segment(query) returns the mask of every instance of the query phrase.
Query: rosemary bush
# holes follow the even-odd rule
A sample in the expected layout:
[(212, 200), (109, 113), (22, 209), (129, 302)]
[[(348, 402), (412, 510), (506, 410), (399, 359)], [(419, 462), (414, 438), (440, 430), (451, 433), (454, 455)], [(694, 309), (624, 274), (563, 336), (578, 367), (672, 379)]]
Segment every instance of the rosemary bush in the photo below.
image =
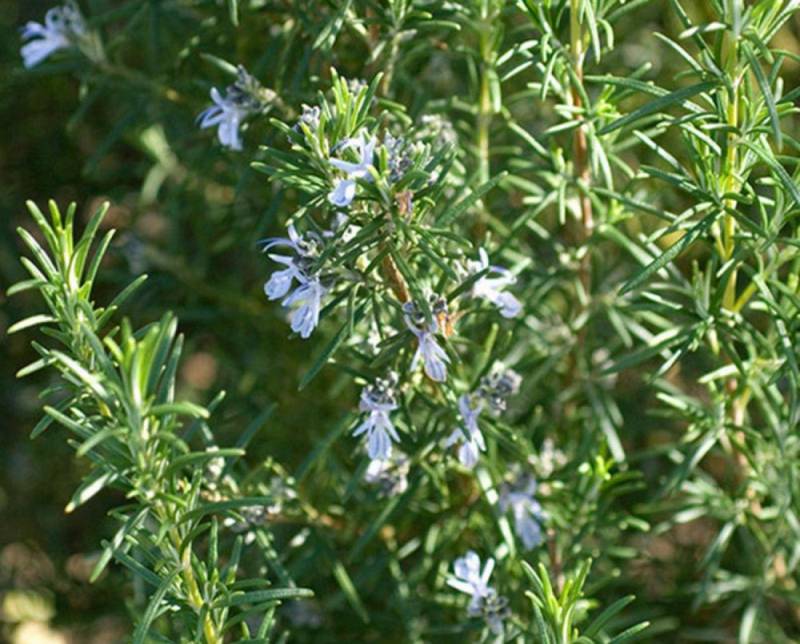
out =
[[(21, 42), (11, 82), (15, 95), (51, 81), (71, 114), (50, 116), (77, 146), (64, 154), (82, 166), (72, 204), (49, 201), (34, 182), (26, 218), (20, 217), (21, 266), (10, 266), (13, 242), (4, 239), (1, 269), (9, 284), (8, 361), (41, 392), (43, 416), (29, 432), (64, 469), (74, 448), (78, 480), (60, 524), (86, 517), (88, 575), (113, 599), (102, 610), (125, 624), (121, 638), (139, 642), (309, 641), (620, 643), (634, 641), (792, 642), (800, 638), (800, 485), (798, 326), (800, 263), (795, 219), (800, 209), (795, 123), (798, 0), (476, 0), (452, 1), (89, 0), (50, 7), (20, 3)], [(2, 567), (4, 635), (25, 642), (17, 600), (31, 590)], [(87, 623), (90, 603), (45, 617), (58, 629)], [(14, 426), (28, 421), (8, 395)], [(59, 154), (48, 141), (36, 140), (40, 154)]]

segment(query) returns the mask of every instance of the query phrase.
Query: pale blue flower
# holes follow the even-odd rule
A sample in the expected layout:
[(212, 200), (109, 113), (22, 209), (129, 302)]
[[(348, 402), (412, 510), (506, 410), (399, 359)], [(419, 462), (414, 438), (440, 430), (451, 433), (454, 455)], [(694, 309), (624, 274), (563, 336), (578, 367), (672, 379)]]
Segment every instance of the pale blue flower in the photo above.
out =
[(499, 309), (502, 316), (508, 318), (516, 317), (520, 313), (522, 306), (519, 300), (505, 289), (516, 281), (516, 277), (508, 269), (498, 266), (490, 265), (488, 255), (482, 247), (479, 251), (479, 260), (467, 262), (468, 272), (473, 275), (488, 269), (488, 273), (476, 281), (471, 290), (472, 297), (484, 299), (495, 305)]
[(288, 247), (294, 252), (294, 256), (289, 256), (270, 253), (268, 256), (274, 261), (286, 265), (286, 269), (275, 271), (265, 285), (264, 290), (270, 300), (280, 299), (286, 295), (290, 289), (294, 280), (303, 281), (304, 273), (298, 260), (307, 256), (307, 251), (303, 244), (303, 238), (297, 232), (293, 225), (288, 225), (288, 238), (270, 238), (264, 241), (264, 252), (276, 247)]
[(357, 137), (346, 140), (338, 146), (338, 150), (354, 149), (358, 158), (356, 162), (335, 158), (330, 159), (330, 164), (345, 174), (345, 178), (339, 179), (328, 196), (329, 202), (338, 207), (347, 207), (355, 197), (356, 187), (356, 179), (371, 180), (371, 174), (370, 169), (373, 164), (373, 159), (376, 142), (374, 138), (367, 138), (366, 133), (362, 131)]
[(329, 290), (321, 282), (318, 276), (310, 278), (304, 278), (299, 287), (282, 301), (282, 306), (291, 309), (290, 320), (291, 329), (300, 335), (302, 339), (307, 339), (318, 325), (322, 301)]
[(478, 554), (470, 550), (466, 555), (457, 559), (454, 563), (454, 576), (446, 580), (449, 586), (472, 597), (473, 601), (478, 597), (485, 596), (489, 589), (488, 583), (495, 565), (494, 559), (489, 558), (481, 571), (481, 562)]
[(470, 596), (470, 602), (468, 606), (468, 616), (473, 617), (484, 617), (491, 631), (496, 635), (502, 634), (503, 628), (503, 619), (508, 615), (507, 600), (497, 594), (494, 588), (488, 585), (495, 563), (493, 559), (489, 558), (481, 569), (480, 557), (473, 551), (468, 551), (466, 555), (454, 561), (454, 575), (447, 579), (448, 585), (457, 590)]
[(444, 382), (447, 378), (447, 365), (449, 362), (449, 358), (445, 351), (438, 343), (435, 337), (435, 325), (432, 325), (431, 330), (425, 331), (416, 331), (415, 334), (418, 340), (418, 347), (412, 360), (411, 369), (415, 370), (422, 359), (425, 373), (432, 380), (438, 382)]
[[(290, 310), (290, 322), (292, 330), (296, 332), (305, 340), (309, 337), (318, 324), (323, 301), (330, 288), (322, 283), (318, 270), (314, 271), (314, 264), (319, 254), (317, 240), (299, 235), (291, 224), (288, 228), (288, 238), (269, 238), (263, 242), (265, 252), (277, 247), (288, 248), (292, 255), (269, 253), (270, 259), (286, 267), (274, 272), (264, 286), (265, 293), (270, 301), (283, 298), (281, 305)], [(297, 286), (293, 292), (289, 293), (296, 282)]]
[(348, 178), (338, 180), (335, 185), (334, 190), (329, 193), (328, 199), (331, 204), (337, 207), (347, 207), (354, 199), (356, 191), (356, 182)]
[(359, 158), (356, 163), (334, 158), (330, 160), (331, 165), (353, 178), (360, 179), (370, 177), (370, 168), (372, 167), (374, 151), (376, 143), (374, 138), (367, 138), (365, 132), (361, 132), (358, 137), (345, 140), (339, 147), (340, 150), (354, 148)]
[(269, 257), (273, 260), (287, 266), (285, 269), (274, 271), (264, 286), (264, 290), (269, 300), (274, 300), (282, 298), (288, 293), (294, 280), (301, 280), (302, 276), (297, 267), (293, 258), (275, 254), (270, 254)]
[(508, 598), (498, 595), (494, 589), (490, 589), (489, 593), (481, 602), (479, 614), (483, 617), (492, 633), (497, 636), (501, 636), (503, 632), (503, 621), (510, 615), (510, 611), (508, 607)]
[(386, 379), (376, 379), (374, 383), (364, 388), (361, 394), (359, 408), (361, 412), (367, 413), (365, 420), (354, 430), (353, 436), (367, 435), (367, 453), (372, 460), (388, 460), (392, 453), (392, 442), (399, 442), (399, 437), (390, 418), (390, 413), (398, 408), (394, 387), (397, 381), (396, 374), (392, 374)]
[(23, 40), (27, 42), (20, 48), (25, 68), (31, 68), (37, 65), (56, 51), (73, 47), (86, 37), (88, 32), (84, 19), (77, 6), (71, 1), (62, 6), (49, 9), (45, 15), (44, 24), (30, 21), (21, 30)]
[(485, 440), (478, 424), (478, 418), (484, 404), (479, 400), (475, 407), (471, 407), (471, 395), (463, 394), (459, 399), (458, 403), (462, 426), (454, 430), (445, 442), (445, 448), (460, 443), (458, 451), (459, 462), (466, 467), (472, 469), (477, 463), (480, 452), (486, 450)]
[(218, 141), (225, 147), (238, 151), (242, 149), (242, 142), (239, 130), (242, 121), (248, 111), (237, 105), (221, 95), (217, 88), (211, 88), (210, 95), (214, 104), (199, 115), (199, 125), (201, 129), (217, 126)]
[(198, 115), (199, 127), (203, 129), (216, 126), (219, 141), (223, 146), (237, 151), (242, 149), (242, 142), (239, 130), (244, 119), (250, 114), (258, 112), (264, 107), (265, 101), (274, 97), (274, 93), (261, 87), (257, 80), (246, 71), (244, 67), (239, 66), (237, 81), (227, 87), (224, 97), (216, 87), (211, 89), (210, 94), (213, 104)]
[(529, 474), (518, 474), (515, 480), (503, 484), (500, 492), (498, 504), (501, 511), (506, 512), (510, 511), (514, 519), (515, 532), (527, 550), (533, 549), (543, 541), (542, 525), (546, 517), (541, 506), (535, 497), (537, 483), (534, 477)]
[(438, 343), (435, 336), (438, 331), (438, 324), (435, 318), (428, 324), (421, 313), (413, 302), (407, 302), (403, 307), (405, 321), (407, 326), (417, 338), (418, 346), (411, 364), (411, 369), (415, 370), (421, 360), (426, 374), (432, 381), (443, 382), (447, 380), (447, 366), (450, 360), (448, 355)]

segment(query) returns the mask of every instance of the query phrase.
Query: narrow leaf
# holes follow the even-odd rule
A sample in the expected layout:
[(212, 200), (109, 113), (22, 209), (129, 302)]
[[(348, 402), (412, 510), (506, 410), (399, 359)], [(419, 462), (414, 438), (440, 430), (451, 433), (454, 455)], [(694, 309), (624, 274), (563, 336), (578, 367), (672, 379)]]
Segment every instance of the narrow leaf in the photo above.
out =
[(675, 105), (681, 104), (689, 98), (695, 95), (711, 89), (715, 87), (717, 83), (710, 81), (706, 81), (671, 92), (665, 96), (652, 101), (644, 105), (600, 129), (598, 133), (604, 135), (634, 123), (639, 120), (645, 117), (659, 112)]
[(665, 266), (675, 258), (693, 242), (707, 231), (719, 215), (719, 212), (713, 212), (702, 219), (694, 226), (687, 231), (680, 240), (669, 248), (660, 256), (647, 266), (623, 286), (620, 293), (622, 295), (636, 288), (646, 281), (655, 273)]

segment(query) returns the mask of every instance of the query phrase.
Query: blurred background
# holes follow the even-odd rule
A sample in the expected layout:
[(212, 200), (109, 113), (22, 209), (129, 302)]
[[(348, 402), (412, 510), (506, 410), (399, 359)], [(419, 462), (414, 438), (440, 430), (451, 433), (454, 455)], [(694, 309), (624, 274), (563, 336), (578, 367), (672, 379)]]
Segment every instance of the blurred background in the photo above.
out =
[[(279, 230), (277, 215), (285, 195), (275, 196), (265, 178), (248, 169), (248, 155), (226, 155), (212, 144), (212, 133), (198, 131), (193, 120), (207, 102), (208, 86), (197, 86), (196, 51), (211, 51), (230, 60), (248, 60), (255, 76), (270, 79), (274, 67), (298, 52), (261, 37), (274, 28), (267, 10), (230, 51), (231, 39), (195, 43), (192, 18), (176, 21), (153, 15), (152, 42), (128, 54), (129, 63), (154, 79), (168, 66), (175, 93), (163, 100), (152, 97), (159, 89), (143, 85), (141, 92), (120, 94), (112, 81), (82, 94), (73, 61), (63, 60), (26, 72), (19, 61), (19, 27), (29, 20), (41, 20), (51, 0), (0, 0), (0, 391), (0, 637), (16, 643), (119, 642), (131, 628), (125, 599), (137, 593), (114, 567), (92, 585), (87, 581), (102, 540), (111, 534), (115, 524), (105, 513), (122, 500), (106, 492), (68, 516), (63, 510), (84, 471), (59, 429), (33, 442), (28, 437), (42, 410), (38, 392), (48, 385), (48, 373), (17, 380), (14, 372), (37, 357), (30, 347), (33, 331), (5, 336), (10, 323), (42, 310), (42, 303), (29, 292), (7, 299), (5, 289), (25, 276), (17, 258), (23, 249), (14, 231), (18, 225), (30, 226), (23, 203), (30, 198), (43, 208), (50, 197), (63, 206), (74, 200), (84, 221), (104, 199), (113, 203), (104, 225), (119, 229), (102, 271), (97, 299), (103, 299), (146, 271), (151, 278), (125, 309), (137, 324), (159, 316), (167, 306), (178, 314), (187, 342), (180, 379), (183, 396), (205, 403), (220, 389), (228, 392), (213, 421), (220, 445), (228, 444), (253, 418), (264, 418), (272, 407), (281, 424), (268, 424), (250, 456), (255, 462), (271, 456), (291, 471), (357, 400), (352, 387), (326, 370), (300, 395), (295, 385), (316, 357), (299, 339), (287, 340), (287, 329), (278, 307), (268, 305), (261, 288), (270, 268), (256, 250), (255, 241)], [(691, 566), (715, 532), (700, 518), (658, 537), (643, 537), (628, 545), (640, 551), (630, 578), (639, 586), (627, 588), (664, 617), (666, 625), (685, 624), (680, 641), (709, 641), (691, 634), (708, 616), (693, 610), (681, 589), (691, 578)], [(626, 68), (652, 60), (653, 76), (662, 86), (672, 86), (675, 69), (661, 64), (661, 57), (674, 61), (652, 37), (652, 32), (678, 33), (667, 2), (653, 1), (630, 18), (618, 55)], [(397, 74), (398, 93), (411, 105), (468, 92), (462, 68), (427, 50), (412, 57)], [(640, 449), (670, 442), (680, 429), (644, 417), (640, 383), (626, 375), (622, 407), (631, 424), (627, 445)], [(332, 63), (344, 72), (360, 68), (364, 53), (355, 46), (325, 63), (301, 60), (286, 88)], [(798, 22), (779, 35), (775, 45), (798, 54)], [(249, 148), (273, 136), (264, 125), (245, 133)], [(787, 88), (798, 85), (799, 66), (788, 60), (784, 72)], [(650, 480), (658, 480), (658, 462), (654, 459), (640, 464)], [(226, 79), (206, 65), (209, 82), (222, 86)], [(191, 43), (189, 52), (170, 43)], [(201, 181), (190, 169), (204, 169)], [(309, 20), (313, 20), (314, 2), (309, 2)], [(346, 454), (348, 445), (333, 448)], [(722, 628), (719, 641), (728, 641)]]
[[(121, 642), (131, 630), (125, 599), (135, 594), (123, 573), (112, 570), (92, 585), (87, 581), (103, 539), (113, 534), (114, 522), (105, 513), (123, 500), (108, 494), (66, 516), (63, 509), (85, 471), (60, 431), (32, 442), (28, 435), (42, 413), (39, 395), (52, 374), (40, 374), (18, 381), (14, 372), (37, 357), (29, 345), (35, 334), (5, 335), (10, 323), (41, 310), (42, 302), (29, 292), (7, 299), (6, 288), (25, 276), (18, 257), (24, 251), (14, 229), (31, 225), (24, 204), (30, 198), (44, 208), (51, 197), (63, 207), (76, 201), (80, 220), (84, 222), (105, 199), (113, 204), (103, 226), (119, 229), (101, 272), (97, 298), (106, 300), (138, 274), (149, 273), (148, 285), (128, 305), (125, 312), (137, 325), (160, 316), (167, 307), (178, 313), (187, 342), (180, 376), (181, 396), (206, 403), (223, 388), (227, 398), (215, 415), (215, 433), (223, 446), (276, 403), (280, 407), (281, 429), (251, 447), (254, 462), (268, 455), (288, 465), (297, 465), (327, 428), (318, 412), (326, 406), (338, 417), (351, 408), (351, 396), (339, 400), (323, 374), (302, 394), (319, 400), (313, 414), (299, 400), (296, 384), (314, 357), (304, 350), (305, 363), (286, 349), (303, 341), (287, 339), (287, 327), (276, 307), (269, 307), (261, 289), (269, 268), (254, 244), (268, 232), (277, 232), (266, 178), (249, 170), (245, 156), (228, 156), (219, 150), (212, 131), (200, 132), (195, 126), (196, 115), (208, 102), (208, 87), (187, 87), (193, 96), (170, 105), (170, 122), (185, 124), (169, 136), (185, 145), (182, 151), (195, 167), (212, 164), (205, 176), (220, 175), (220, 183), (197, 180), (171, 155), (160, 130), (139, 127), (156, 111), (166, 109), (146, 92), (115, 101), (113, 84), (91, 96), (81, 95), (71, 61), (61, 60), (27, 72), (21, 66), (19, 28), (28, 20), (41, 21), (52, 0), (0, 1), (0, 221), (0, 506), (0, 639), (24, 644)], [(153, 36), (188, 41), (192, 20), (177, 25), (165, 21), (153, 28)], [(161, 61), (137, 60), (131, 54), (131, 65), (158, 66)], [(211, 70), (217, 84), (224, 87), (228, 78)], [(271, 52), (260, 50), (259, 57), (268, 61)]]

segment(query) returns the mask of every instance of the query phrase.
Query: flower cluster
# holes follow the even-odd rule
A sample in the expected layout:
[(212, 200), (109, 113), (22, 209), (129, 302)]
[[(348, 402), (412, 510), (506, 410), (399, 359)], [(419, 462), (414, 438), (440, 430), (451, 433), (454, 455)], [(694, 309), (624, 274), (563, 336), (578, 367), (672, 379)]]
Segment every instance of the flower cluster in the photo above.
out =
[[(363, 102), (370, 90), (365, 83), (336, 83), (337, 102), (303, 107), (300, 116), (285, 130), (295, 158), (279, 175), (310, 195), (313, 205), (330, 204), (328, 230), (302, 234), (289, 224), (287, 236), (263, 240), (263, 250), (281, 267), (273, 272), (263, 288), (267, 296), (289, 310), (291, 329), (307, 339), (318, 325), (323, 302), (334, 287), (334, 275), (322, 272), (322, 263), (345, 281), (368, 285), (373, 278), (364, 267), (375, 266), (368, 254), (369, 244), (354, 249), (349, 243), (367, 227), (375, 211), (367, 206), (348, 210), (358, 197), (360, 204), (370, 204), (378, 194), (382, 208), (393, 201), (405, 221), (417, 222), (416, 200), (424, 210), (432, 202), (423, 191), (434, 190), (441, 178), (429, 152), (432, 139), (440, 146), (451, 145), (455, 137), (451, 125), (439, 118), (422, 119), (422, 129), (394, 135), (387, 130), (381, 133), (370, 120), (355, 123), (341, 120), (340, 107), (348, 100)], [(508, 289), (516, 279), (510, 270), (490, 263), (487, 251), (480, 247), (477, 259), (452, 261), (452, 275), (469, 284), (457, 301), (448, 303), (438, 283), (433, 293), (426, 278), (412, 298), (392, 272), (380, 276), (402, 303), (401, 317), (414, 345), (409, 372), (422, 369), (429, 380), (446, 384), (451, 360), (443, 342), (453, 334), (455, 324), (462, 314), (456, 308), (461, 300), (469, 298), (487, 301), (506, 319), (520, 315), (523, 305)], [(391, 416), (399, 408), (399, 375), (392, 371), (384, 378), (377, 378), (363, 387), (358, 405), (361, 418), (351, 435), (363, 439), (370, 460), (363, 479), (383, 497), (399, 496), (408, 489), (411, 458), (396, 448), (401, 440)], [(496, 369), (482, 379), (475, 390), (458, 397), (459, 424), (444, 441), (445, 447), (456, 446), (459, 462), (473, 469), (487, 446), (478, 421), (482, 413), (500, 414), (506, 409), (507, 399), (519, 390), (520, 376), (510, 369)], [(221, 144), (240, 150), (239, 129), (243, 118), (262, 109), (264, 102), (258, 83), (240, 67), (239, 79), (222, 94), (212, 89), (213, 106), (201, 114), (201, 127), (218, 126)], [(472, 552), (457, 561), (451, 586), (471, 595), (469, 615), (483, 618), (495, 634), (501, 633), (508, 602), (487, 584), (494, 564), (491, 558), (481, 572), (478, 556)], [(500, 498), (500, 508), (513, 514), (519, 538), (528, 549), (540, 541), (542, 513), (528, 481), (508, 483)], [(386, 213), (386, 230), (397, 230), (390, 213)], [(311, 221), (312, 230), (320, 231), (327, 225)], [(372, 344), (372, 353), (379, 353), (380, 336)], [(391, 323), (381, 320), (383, 338)], [(349, 267), (338, 260), (343, 257), (352, 258)], [(308, 179), (297, 169), (308, 168)]]
[(396, 137), (391, 134), (387, 133), (384, 138), (383, 145), (387, 152), (387, 166), (389, 175), (388, 178), (391, 183), (395, 183), (401, 180), (412, 166), (415, 158), (424, 152), (424, 144), (419, 141), (414, 142), (402, 137)]
[(496, 590), (488, 584), (495, 565), (493, 558), (488, 558), (481, 571), (481, 564), (480, 557), (473, 551), (468, 551), (465, 556), (457, 559), (454, 563), (454, 575), (447, 580), (449, 586), (470, 596), (468, 611), (469, 617), (482, 617), (495, 635), (500, 635), (503, 630), (503, 621), (509, 614), (508, 603), (507, 599), (497, 594)]
[(300, 133), (302, 130), (302, 126), (307, 126), (311, 132), (316, 131), (320, 124), (321, 108), (318, 106), (310, 106), (303, 103), (301, 107), (302, 111), (297, 123), (293, 127), (293, 132)]
[(237, 151), (242, 149), (242, 142), (239, 130), (244, 120), (247, 116), (261, 112), (269, 102), (275, 98), (274, 93), (262, 87), (259, 82), (240, 65), (237, 69), (237, 80), (226, 88), (224, 95), (215, 87), (211, 89), (210, 94), (213, 104), (200, 113), (198, 117), (199, 127), (203, 129), (216, 126), (218, 138), (221, 145)]
[[(370, 183), (373, 179), (373, 173), (378, 173), (376, 167), (379, 148), (385, 153), (385, 178), (389, 184), (398, 184), (419, 159), (424, 160), (427, 149), (426, 144), (420, 140), (413, 140), (386, 133), (380, 141), (362, 129), (356, 136), (342, 140), (333, 147), (333, 152), (343, 158), (330, 158), (329, 163), (340, 173), (328, 195), (328, 201), (333, 205), (340, 208), (347, 208), (355, 198), (358, 179)], [(295, 128), (304, 123), (313, 131), (319, 124), (319, 108), (311, 108), (304, 105), (302, 115)], [(410, 214), (412, 207), (411, 191), (404, 191), (395, 195), (398, 199), (403, 198), (407, 202), (403, 211)]]
[[(270, 300), (282, 299), (282, 306), (290, 310), (290, 322), (292, 330), (305, 339), (309, 337), (318, 324), (322, 301), (330, 289), (324, 285), (319, 271), (314, 269), (320, 250), (321, 242), (310, 235), (306, 236), (299, 235), (293, 225), (288, 225), (288, 238), (271, 238), (263, 241), (263, 251), (267, 252), (274, 248), (285, 248), (291, 251), (291, 255), (268, 253), (269, 258), (286, 267), (274, 272), (264, 286), (265, 293)], [(289, 293), (296, 281), (296, 289)]]
[(486, 401), (491, 411), (496, 415), (505, 412), (507, 408), (507, 400), (518, 393), (522, 380), (521, 376), (515, 370), (501, 367), (495, 369), (488, 375), (482, 378), (479, 384), (478, 393), (482, 399)]
[(423, 114), (420, 119), (420, 125), (419, 136), (433, 140), (439, 146), (451, 146), (457, 143), (458, 137), (452, 122), (439, 114)]
[(25, 43), (20, 50), (25, 68), (31, 68), (37, 65), (57, 51), (65, 49), (78, 48), (93, 60), (102, 60), (103, 56), (99, 39), (88, 28), (84, 18), (75, 2), (69, 1), (63, 5), (48, 10), (43, 23), (29, 21), (22, 29), (22, 38)]
[(484, 404), (488, 404), (490, 411), (495, 414), (505, 411), (507, 398), (517, 393), (521, 382), (521, 376), (511, 369), (499, 369), (481, 379), (479, 386), (475, 393), (461, 395), (458, 402), (458, 406), (461, 423), (450, 435), (445, 442), (445, 448), (459, 443), (458, 458), (462, 465), (468, 468), (473, 468), (477, 463), (480, 452), (485, 451), (486, 447), (485, 440), (478, 424), (478, 418), (484, 407)]
[(363, 479), (369, 484), (377, 487), (380, 495), (386, 497), (393, 497), (404, 493), (408, 488), (408, 476), (410, 469), (410, 460), (407, 455), (394, 451), (388, 459), (374, 459), (370, 461)]
[(568, 460), (566, 454), (561, 449), (557, 448), (553, 439), (548, 437), (543, 442), (537, 454), (531, 457), (530, 461), (534, 466), (538, 474), (542, 477), (549, 477), (558, 469), (564, 466)]
[(359, 410), (367, 414), (366, 419), (354, 430), (353, 435), (358, 436), (366, 433), (367, 443), (367, 451), (370, 459), (382, 461), (389, 459), (392, 454), (392, 442), (399, 443), (399, 437), (390, 418), (390, 413), (398, 408), (396, 387), (398, 380), (397, 374), (393, 372), (385, 379), (377, 379), (361, 391)]

